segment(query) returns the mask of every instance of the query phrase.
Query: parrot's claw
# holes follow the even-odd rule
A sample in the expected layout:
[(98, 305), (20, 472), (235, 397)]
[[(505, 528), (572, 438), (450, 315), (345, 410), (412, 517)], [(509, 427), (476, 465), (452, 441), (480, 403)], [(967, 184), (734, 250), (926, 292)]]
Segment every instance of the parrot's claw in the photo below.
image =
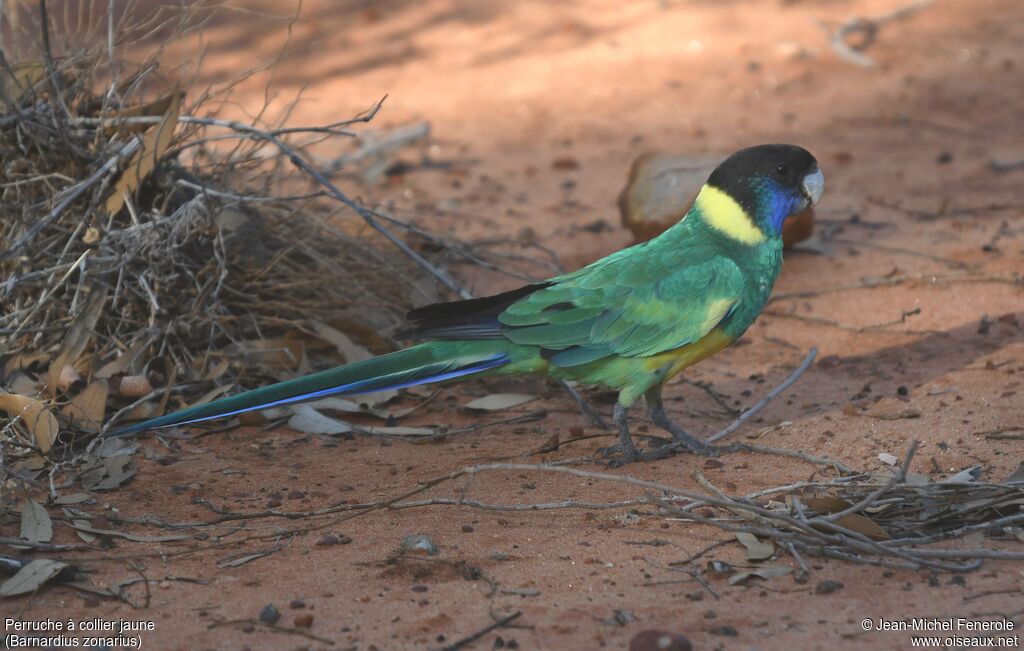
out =
[(719, 457), (722, 453), (722, 449), (712, 445), (701, 442), (698, 446), (690, 442), (674, 442), (664, 447), (670, 447), (676, 450), (685, 450), (699, 456), (715, 458), (713, 457)]
[(622, 467), (639, 459), (641, 456), (632, 444), (627, 446), (620, 443), (613, 446), (598, 448), (595, 453), (605, 459), (609, 459), (608, 463), (609, 467), (614, 468)]

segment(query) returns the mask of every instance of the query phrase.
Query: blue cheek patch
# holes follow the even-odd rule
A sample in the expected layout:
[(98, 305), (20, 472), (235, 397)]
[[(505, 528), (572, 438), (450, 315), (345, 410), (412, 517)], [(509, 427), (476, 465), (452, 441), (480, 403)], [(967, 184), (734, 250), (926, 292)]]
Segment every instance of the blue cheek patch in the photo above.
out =
[(800, 199), (771, 179), (761, 179), (757, 192), (758, 202), (758, 213), (763, 216), (768, 227), (776, 234), (780, 234), (784, 220), (793, 212)]

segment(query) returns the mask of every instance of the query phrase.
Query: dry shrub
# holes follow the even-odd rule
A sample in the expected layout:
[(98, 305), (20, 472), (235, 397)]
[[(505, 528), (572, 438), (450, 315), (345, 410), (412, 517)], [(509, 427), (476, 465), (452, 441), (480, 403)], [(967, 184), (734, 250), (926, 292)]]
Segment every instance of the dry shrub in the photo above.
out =
[[(110, 421), (148, 417), (204, 396), (281, 377), (318, 364), (308, 354), (328, 348), (314, 337), (321, 323), (340, 329), (371, 347), (384, 348), (404, 309), (435, 296), (434, 279), (404, 256), (377, 248), (335, 225), (341, 203), (327, 200), (262, 133), (298, 150), (326, 139), (350, 140), (350, 128), (369, 121), (377, 109), (350, 121), (322, 127), (284, 129), (259, 117), (245, 126), (217, 118), (217, 110), (242, 73), (220, 86), (196, 91), (184, 67), (157, 74), (164, 46), (193, 32), (211, 15), (207, 7), (135, 15), (132, 2), (108, 22), (106, 2), (50, 3), (49, 17), (35, 5), (9, 4), (3, 27), (4, 55), (0, 65), (0, 348), (0, 467), (27, 477), (76, 452)], [(133, 45), (153, 53), (135, 65), (115, 57), (115, 53)]]

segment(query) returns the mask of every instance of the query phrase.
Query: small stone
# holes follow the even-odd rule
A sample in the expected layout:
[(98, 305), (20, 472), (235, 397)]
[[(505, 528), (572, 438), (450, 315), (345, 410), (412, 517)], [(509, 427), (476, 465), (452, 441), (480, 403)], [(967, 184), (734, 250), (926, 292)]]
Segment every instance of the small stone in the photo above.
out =
[(309, 628), (312, 626), (314, 619), (314, 615), (307, 613), (300, 615), (296, 616), (293, 621), (295, 627), (302, 628)]
[(318, 540), (315, 544), (322, 547), (333, 546), (337, 545), (341, 542), (338, 536), (331, 534), (326, 534)]
[(714, 627), (709, 630), (710, 634), (722, 636), (733, 637), (738, 636), (738, 631), (734, 627), (726, 625)]
[(824, 595), (830, 594), (844, 587), (844, 583), (834, 580), (824, 580), (817, 584), (815, 591), (817, 594)]
[(901, 386), (897, 388), (897, 394), (901, 396), (907, 396), (909, 393), (909, 389), (905, 386)]
[(420, 593), (428, 591), (428, 586), (420, 584), (419, 584), (411, 586), (411, 590), (414, 592), (420, 592)]
[(993, 324), (993, 320), (987, 315), (983, 315), (980, 320), (978, 330), (978, 334), (984, 335), (988, 335), (990, 331)]
[(629, 651), (692, 651), (693, 647), (689, 639), (682, 635), (674, 633), (652, 629), (639, 632), (630, 640)]
[(400, 545), (401, 549), (411, 552), (425, 552), (427, 555), (434, 556), (438, 555), (439, 549), (429, 536), (422, 534), (411, 534), (402, 539)]
[(273, 603), (266, 605), (260, 612), (258, 617), (260, 622), (268, 624), (275, 624), (280, 620), (281, 615)]
[(293, 599), (289, 604), (290, 608), (295, 609), (300, 609), (305, 608), (306, 604), (304, 600), (300, 599)]
[(293, 500), (298, 500), (302, 499), (306, 497), (306, 493), (302, 491), (298, 490), (293, 490), (288, 493), (288, 499)]
[(250, 623), (246, 623), (242, 625), (241, 630), (245, 633), (251, 633), (255, 631), (255, 626)]
[(463, 525), (462, 528), (462, 532), (465, 533), (471, 533), (475, 530), (474, 529), (471, 525)]
[(570, 171), (579, 169), (580, 165), (579, 161), (573, 157), (569, 156), (562, 156), (553, 160), (551, 166), (553, 170), (560, 171)]

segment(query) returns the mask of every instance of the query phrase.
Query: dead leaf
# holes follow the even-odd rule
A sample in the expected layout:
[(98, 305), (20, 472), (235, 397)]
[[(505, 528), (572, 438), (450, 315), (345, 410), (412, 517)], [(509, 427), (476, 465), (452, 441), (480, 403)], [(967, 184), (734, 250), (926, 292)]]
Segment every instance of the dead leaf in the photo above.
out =
[(226, 557), (217, 562), (218, 567), (226, 569), (237, 567), (279, 551), (282, 547), (277, 546), (260, 552), (244, 554), (238, 554)]
[(152, 171), (169, 146), (177, 124), (183, 95), (179, 92), (175, 92), (160, 123), (146, 133), (140, 147), (133, 155), (125, 167), (124, 171), (106, 202), (106, 213), (112, 216), (121, 210), (127, 197), (131, 196)]
[(398, 396), (398, 390), (386, 390), (359, 395), (354, 397), (357, 402), (367, 410), (386, 403)]
[(368, 350), (352, 341), (348, 336), (332, 327), (320, 322), (313, 322), (314, 330), (319, 338), (335, 346), (344, 359), (346, 363), (351, 363), (371, 358), (375, 356)]
[(245, 230), (250, 221), (249, 215), (241, 209), (231, 206), (225, 206), (218, 211), (214, 216), (214, 222), (223, 233), (232, 233), (236, 231)]
[(138, 451), (139, 443), (125, 438), (104, 438), (100, 443), (98, 447), (93, 448), (92, 452), (95, 457), (100, 458), (108, 458), (134, 454)]
[(33, 475), (46, 468), (47, 464), (46, 459), (38, 453), (34, 452), (27, 457), (15, 463), (14, 466), (15, 470)]
[(344, 398), (334, 397), (329, 397), (308, 403), (319, 411), (336, 411), (347, 413), (369, 415), (385, 420), (402, 418), (413, 411), (414, 407), (393, 410), (377, 409), (365, 403), (359, 403)]
[(6, 382), (7, 388), (13, 393), (29, 397), (33, 397), (39, 394), (41, 389), (40, 382), (27, 374), (17, 370)]
[(189, 539), (190, 536), (179, 534), (173, 534), (153, 536), (148, 536), (108, 529), (98, 528), (93, 527), (87, 520), (75, 519), (71, 521), (72, 526), (78, 531), (96, 536), (108, 536), (122, 538), (133, 542), (148, 543), (171, 542)]
[(84, 528), (89, 528), (90, 524), (88, 520), (76, 519), (72, 519), (71, 522), (72, 526), (75, 530), (76, 535), (84, 542), (90, 544), (98, 540), (99, 536), (82, 529)]
[(107, 295), (107, 288), (93, 286), (90, 290), (84, 306), (74, 318), (65, 336), (61, 351), (49, 368), (47, 386), (52, 396), (56, 397), (58, 389), (60, 376), (65, 366), (72, 364), (85, 349), (92, 336), (92, 331), (102, 311)]
[(202, 378), (203, 381), (212, 381), (220, 378), (227, 372), (230, 366), (230, 360), (225, 358), (209, 368)]
[(83, 503), (96, 499), (91, 494), (79, 492), (65, 495), (58, 496), (53, 500), (53, 504), (60, 505), (71, 505)]
[(931, 478), (927, 475), (916, 473), (908, 473), (905, 478), (905, 483), (909, 485), (918, 486), (922, 486), (931, 483)]
[(101, 379), (93, 382), (77, 395), (63, 408), (62, 412), (83, 429), (94, 431), (98, 431), (103, 422), (109, 390), (107, 381)]
[(965, 469), (939, 482), (945, 484), (974, 483), (980, 478), (982, 469), (981, 465), (976, 465)]
[(0, 596), (12, 596), (34, 592), (47, 582), (57, 576), (68, 564), (48, 559), (33, 559), (12, 577), (0, 585)]
[[(836, 525), (864, 535), (875, 540), (884, 540), (890, 537), (887, 532), (871, 519), (866, 516), (858, 514), (848, 514), (832, 522)], [(803, 503), (817, 513), (827, 515), (840, 512), (849, 508), (853, 505), (841, 498), (827, 497), (819, 497), (803, 498)]]
[(106, 379), (118, 374), (125, 373), (131, 363), (138, 355), (150, 342), (149, 338), (144, 337), (137, 340), (128, 351), (123, 352), (115, 359), (101, 367), (93, 376), (98, 379)]
[(885, 540), (890, 538), (889, 534), (876, 523), (868, 517), (858, 514), (849, 514), (836, 519), (833, 524), (864, 535), (874, 540)]
[(801, 500), (807, 507), (820, 514), (830, 514), (840, 512), (852, 506), (852, 504), (839, 498), (828, 496), (822, 497), (806, 497)]
[(81, 375), (73, 365), (69, 364), (65, 364), (58, 374), (57, 387), (61, 393), (65, 393), (73, 388), (80, 388), (82, 383), (82, 379)]
[(435, 429), (427, 427), (395, 426), (387, 426), (377, 427), (357, 427), (356, 429), (363, 431), (373, 435), (388, 436), (431, 436), (437, 433)]
[[(125, 108), (113, 114), (112, 118), (152, 117), (161, 116), (167, 114), (172, 104), (176, 99), (179, 105), (184, 98), (184, 92), (177, 90), (153, 101)], [(152, 126), (146, 123), (130, 124), (121, 124), (114, 122), (116, 128), (128, 133), (144, 131)]]
[(49, 452), (59, 432), (59, 424), (56, 418), (44, 405), (41, 401), (25, 396), (0, 392), (0, 409), (6, 412), (13, 417), (20, 417), (25, 426), (34, 437), (37, 445), (44, 454)]
[(745, 532), (736, 532), (735, 535), (737, 539), (746, 549), (748, 560), (756, 561), (770, 558), (775, 553), (775, 546), (769, 541), (765, 543), (752, 534)]
[(1005, 484), (1009, 484), (1024, 483), (1024, 462), (1021, 462), (1017, 469), (1008, 477), (1001, 483)]
[(119, 486), (129, 480), (137, 471), (129, 455), (120, 455), (111, 457), (91, 459), (84, 464), (79, 478), (84, 488), (91, 491), (110, 490)]
[(291, 408), (294, 413), (289, 419), (287, 424), (291, 428), (301, 432), (310, 434), (337, 435), (350, 432), (354, 429), (349, 423), (326, 416), (308, 405), (298, 405)]
[(771, 566), (736, 574), (728, 579), (729, 585), (733, 585), (745, 583), (752, 578), (760, 578), (766, 580), (787, 575), (793, 572), (793, 568), (782, 566)]
[(3, 377), (5, 381), (16, 371), (28, 371), (34, 366), (48, 360), (50, 355), (42, 354), (18, 354), (8, 359), (4, 365), (4, 372)]
[(899, 461), (898, 457), (890, 453), (880, 453), (877, 458), (883, 463), (890, 466), (895, 466)]
[(45, 78), (47, 74), (46, 64), (42, 61), (29, 61), (11, 65), (9, 71), (6, 67), (0, 68), (0, 87), (3, 91), (0, 95), (0, 110), (8, 110), (7, 99), (16, 104), (25, 95), (27, 91)]
[(128, 422), (147, 420), (156, 416), (158, 405), (152, 401), (147, 401), (137, 405), (133, 408), (124, 416), (124, 420)]
[(508, 393), (500, 393), (486, 396), (473, 400), (464, 406), (465, 409), (473, 411), (498, 411), (507, 409), (524, 404), (536, 399), (536, 396), (524, 394)]
[(24, 502), (21, 509), (21, 522), (20, 537), (31, 542), (40, 543), (49, 543), (53, 537), (52, 521), (44, 507), (36, 501), (29, 499)]
[(298, 339), (286, 337), (271, 339), (248, 340), (234, 343), (226, 347), (220, 352), (228, 358), (247, 365), (254, 365), (266, 370), (275, 372), (288, 371), (287, 376), (291, 377), (301, 362), (304, 355), (304, 346)]

